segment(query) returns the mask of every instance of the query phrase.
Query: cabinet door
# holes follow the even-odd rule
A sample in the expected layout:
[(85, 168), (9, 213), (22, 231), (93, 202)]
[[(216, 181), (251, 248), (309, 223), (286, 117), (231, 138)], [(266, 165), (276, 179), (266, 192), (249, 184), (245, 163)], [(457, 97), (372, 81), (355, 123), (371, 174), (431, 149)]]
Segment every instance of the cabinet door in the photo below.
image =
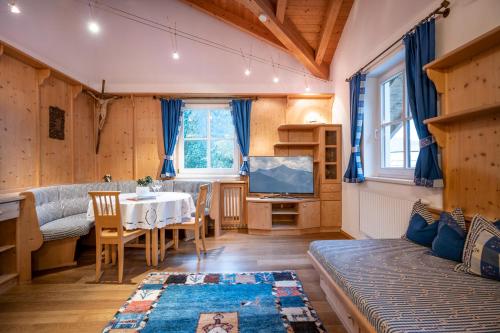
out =
[(342, 214), (341, 213), (341, 201), (334, 201), (326, 200), (321, 202), (321, 227), (342, 227), (341, 218)]
[(272, 226), (271, 203), (264, 203), (248, 202), (248, 208), (247, 206), (248, 216), (248, 229), (254, 229), (271, 230)]
[(341, 172), (340, 168), (341, 162), (341, 134), (340, 127), (334, 126), (336, 127), (331, 126), (323, 129), (321, 140), (320, 155), (321, 153), (322, 183), (339, 183), (341, 178)]
[(304, 202), (299, 204), (299, 213), (298, 228), (311, 228), (320, 227), (320, 201), (311, 201), (309, 202)]

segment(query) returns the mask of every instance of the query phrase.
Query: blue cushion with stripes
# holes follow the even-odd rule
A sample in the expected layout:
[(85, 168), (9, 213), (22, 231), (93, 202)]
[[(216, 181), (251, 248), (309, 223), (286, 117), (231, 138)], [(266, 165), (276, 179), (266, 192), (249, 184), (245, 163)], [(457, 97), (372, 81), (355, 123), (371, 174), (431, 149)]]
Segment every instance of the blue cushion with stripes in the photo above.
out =
[[(441, 213), (440, 218), (437, 235), (432, 243), (432, 253), (443, 258), (460, 262), (462, 261), (462, 255), (466, 237), (465, 226), (462, 211), (459, 209), (450, 214), (446, 212)], [(463, 224), (458, 222), (461, 217)], [(455, 216), (459, 214), (459, 217)]]
[(405, 236), (405, 238), (423, 246), (431, 247), (434, 239), (436, 237), (439, 224), (439, 222), (434, 220), (431, 214), (419, 199), (414, 205), (412, 211), (408, 228)]

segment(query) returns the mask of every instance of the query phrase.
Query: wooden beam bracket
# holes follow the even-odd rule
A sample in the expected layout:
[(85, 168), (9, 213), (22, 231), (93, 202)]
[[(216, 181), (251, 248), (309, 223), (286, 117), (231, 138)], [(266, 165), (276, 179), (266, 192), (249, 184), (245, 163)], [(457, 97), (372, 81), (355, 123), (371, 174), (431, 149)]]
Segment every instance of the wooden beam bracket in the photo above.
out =
[(284, 21), (287, 5), (287, 0), (278, 0), (276, 6), (276, 16), (278, 20), (280, 23), (284, 23)]
[(315, 60), (318, 65), (322, 64), (330, 41), (331, 39), (334, 28), (344, 0), (331, 0), (324, 21), (321, 33), (321, 35), (318, 47), (316, 51)]
[(75, 100), (77, 98), (79, 94), (83, 91), (83, 86), (81, 85), (73, 85), (71, 86), (72, 92), (72, 96)]
[(38, 69), (37, 71), (37, 75), (38, 85), (40, 86), (49, 78), (51, 74), (51, 70), (49, 69)]

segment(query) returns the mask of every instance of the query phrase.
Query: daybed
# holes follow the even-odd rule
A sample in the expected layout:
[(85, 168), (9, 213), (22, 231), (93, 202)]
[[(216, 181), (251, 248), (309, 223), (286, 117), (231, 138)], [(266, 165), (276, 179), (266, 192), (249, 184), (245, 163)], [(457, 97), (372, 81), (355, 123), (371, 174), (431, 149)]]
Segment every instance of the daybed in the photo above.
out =
[[(86, 214), (90, 198), (87, 192), (96, 191), (116, 190), (126, 193), (136, 192), (136, 181), (121, 181), (121, 182), (77, 184), (54, 186), (31, 189), (21, 194), (26, 198), (21, 211), (21, 221), (23, 231), (21, 237), (26, 243), (25, 251), (21, 256), (21, 280), (29, 280), (31, 276), (31, 270), (41, 270), (65, 266), (74, 264), (74, 257), (77, 240), (82, 236), (87, 235), (93, 227), (93, 222), (87, 220)], [(209, 195), (207, 199), (208, 215), (218, 223), (218, 203), (216, 199), (212, 204), (212, 188), (216, 188), (213, 182), (202, 180), (174, 180), (162, 180), (162, 191), (186, 192), (192, 195), (194, 201), (196, 201), (200, 184), (210, 183)]]
[(500, 282), (460, 272), (454, 272), (455, 262), (434, 256), (430, 253), (430, 249), (403, 239), (372, 240), (351, 240), (317, 241), (311, 243), (309, 253), (316, 270), (320, 273), (321, 285), (331, 306), (335, 310), (348, 332), (465, 332), (500, 332)]

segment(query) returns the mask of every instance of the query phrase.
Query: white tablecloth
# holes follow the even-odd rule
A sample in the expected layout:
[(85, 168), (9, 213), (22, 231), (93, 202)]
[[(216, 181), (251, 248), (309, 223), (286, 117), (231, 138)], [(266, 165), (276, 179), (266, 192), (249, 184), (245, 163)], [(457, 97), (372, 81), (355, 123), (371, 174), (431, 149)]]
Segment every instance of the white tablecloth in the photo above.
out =
[[(159, 192), (154, 199), (140, 200), (130, 200), (137, 197), (135, 193), (119, 194), (120, 207), (122, 218), (122, 223), (125, 229), (129, 230), (136, 229), (146, 229), (161, 228), (169, 224), (179, 223), (186, 219), (190, 219), (195, 210), (195, 206), (191, 195), (187, 193), (177, 192)], [(94, 214), (92, 202), (90, 200), (87, 212), (87, 219), (94, 221)]]

